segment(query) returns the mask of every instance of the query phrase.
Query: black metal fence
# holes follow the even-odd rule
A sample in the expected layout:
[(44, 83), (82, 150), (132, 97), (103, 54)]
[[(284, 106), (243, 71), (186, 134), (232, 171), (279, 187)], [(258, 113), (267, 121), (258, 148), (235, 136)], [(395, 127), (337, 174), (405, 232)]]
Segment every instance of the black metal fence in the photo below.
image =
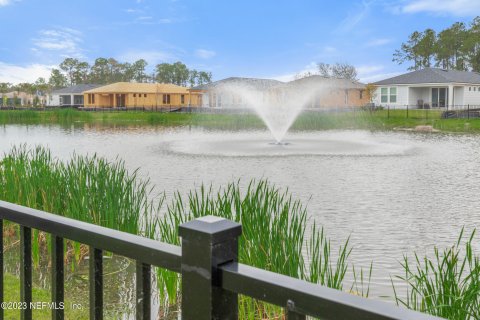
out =
[[(64, 261), (63, 241), (68, 239), (88, 245), (90, 249), (89, 272), (90, 319), (98, 320), (103, 318), (103, 288), (102, 251), (109, 251), (136, 260), (136, 319), (151, 319), (151, 265), (182, 274), (182, 320), (238, 319), (238, 293), (286, 308), (287, 319), (306, 319), (306, 315), (326, 319), (402, 319), (433, 320), (438, 318), (405, 309), (386, 303), (363, 298), (293, 278), (238, 263), (238, 239), (241, 234), (241, 224), (213, 216), (204, 217), (182, 224), (179, 230), (182, 241), (182, 247), (175, 246), (134, 235), (82, 222), (6, 202), (0, 201), (0, 249), (0, 299), (4, 303), (3, 270), (3, 221), (7, 220), (20, 225), (21, 302), (26, 306), (20, 310), (22, 320), (32, 319), (32, 228), (51, 233), (52, 283), (51, 290), (53, 303), (60, 305), (64, 298)], [(52, 311), (52, 320), (64, 319), (64, 308), (57, 308)], [(4, 310), (0, 308), (0, 319), (4, 319)]]

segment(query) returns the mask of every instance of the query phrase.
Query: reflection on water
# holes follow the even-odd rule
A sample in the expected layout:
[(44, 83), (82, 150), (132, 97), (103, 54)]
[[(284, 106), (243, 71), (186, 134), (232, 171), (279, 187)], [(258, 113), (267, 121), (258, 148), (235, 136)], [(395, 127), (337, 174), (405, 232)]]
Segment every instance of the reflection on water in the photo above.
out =
[[(251, 179), (267, 178), (278, 186), (287, 188), (307, 205), (310, 217), (323, 225), (334, 243), (342, 243), (350, 235), (353, 247), (352, 258), (357, 266), (367, 268), (372, 260), (374, 264), (371, 291), (371, 297), (392, 296), (390, 275), (402, 273), (399, 262), (405, 254), (412, 254), (415, 250), (422, 255), (435, 245), (443, 247), (453, 244), (464, 225), (467, 233), (480, 225), (480, 191), (479, 180), (480, 140), (478, 136), (395, 132), (336, 131), (287, 134), (285, 140), (290, 143), (285, 146), (273, 146), (268, 132), (211, 132), (200, 129), (129, 126), (113, 127), (78, 123), (67, 127), (8, 125), (0, 129), (0, 151), (7, 151), (12, 145), (21, 143), (40, 144), (50, 147), (53, 153), (63, 159), (69, 158), (73, 152), (84, 154), (96, 153), (109, 159), (122, 158), (130, 169), (140, 168), (140, 175), (150, 179), (157, 187), (156, 192), (165, 190), (168, 197), (176, 190), (183, 193), (204, 183), (217, 187), (238, 179), (247, 182)], [(117, 276), (126, 288), (131, 285), (131, 265)], [(110, 299), (126, 306), (132, 297), (131, 291), (124, 290), (125, 297)]]

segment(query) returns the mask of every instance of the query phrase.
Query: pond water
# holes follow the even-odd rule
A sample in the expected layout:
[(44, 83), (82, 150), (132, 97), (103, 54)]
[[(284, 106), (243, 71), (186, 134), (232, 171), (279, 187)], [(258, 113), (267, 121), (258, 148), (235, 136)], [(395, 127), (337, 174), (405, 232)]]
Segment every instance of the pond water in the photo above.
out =
[(267, 178), (277, 186), (290, 191), (307, 206), (310, 218), (323, 225), (333, 244), (343, 243), (349, 236), (353, 249), (351, 257), (356, 266), (367, 268), (373, 260), (373, 271), (370, 296), (376, 298), (393, 295), (389, 278), (395, 274), (402, 274), (400, 263), (404, 254), (432, 252), (433, 246), (445, 247), (454, 244), (463, 225), (468, 233), (480, 225), (480, 137), (476, 135), (400, 132), (330, 131), (288, 133), (285, 140), (289, 144), (281, 146), (272, 145), (269, 133), (262, 131), (227, 132), (185, 127), (171, 128), (136, 125), (115, 126), (75, 123), (70, 126), (8, 125), (0, 128), (0, 152), (8, 151), (13, 145), (23, 144), (48, 146), (56, 156), (66, 160), (75, 152), (79, 154), (97, 154), (110, 159), (122, 158), (130, 169), (140, 168), (141, 177), (150, 179), (158, 191), (166, 191), (167, 197), (177, 190), (183, 194), (203, 183), (218, 187), (239, 179), (245, 183), (252, 179)]

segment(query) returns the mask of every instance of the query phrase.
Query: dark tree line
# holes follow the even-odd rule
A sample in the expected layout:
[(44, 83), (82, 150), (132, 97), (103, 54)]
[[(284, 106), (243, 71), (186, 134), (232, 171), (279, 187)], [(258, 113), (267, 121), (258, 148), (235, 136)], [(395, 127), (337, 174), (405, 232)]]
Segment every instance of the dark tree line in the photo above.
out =
[(182, 86), (194, 86), (212, 82), (212, 74), (209, 72), (188, 69), (186, 65), (181, 62), (176, 62), (172, 64), (166, 63), (162, 63), (157, 65), (153, 74), (147, 74), (146, 68), (148, 64), (144, 59), (140, 59), (132, 63), (122, 63), (112, 58), (97, 58), (93, 65), (73, 58), (67, 58), (56, 68), (52, 69), (51, 74), (49, 79), (39, 78), (33, 83), (20, 83), (16, 85), (9, 83), (0, 83), (0, 94), (12, 91), (21, 91), (34, 95), (38, 94), (42, 95), (51, 90), (84, 83), (107, 84), (118, 82), (151, 82), (170, 83)]
[(211, 82), (212, 76), (211, 72), (199, 71), (192, 69), (188, 69), (186, 65), (181, 62), (176, 62), (172, 64), (164, 63), (156, 65), (154, 74), (147, 74), (146, 69), (147, 63), (143, 58), (132, 63), (126, 62), (122, 63), (112, 58), (97, 58), (92, 66), (85, 62), (71, 58), (67, 58), (59, 65), (59, 69), (53, 69), (48, 83), (55, 88), (69, 86), (84, 83), (90, 83), (107, 84), (117, 82), (128, 82), (132, 81), (139, 82), (153, 82), (170, 83), (183, 86), (193, 86)]
[(409, 37), (408, 41), (402, 44), (400, 49), (396, 50), (393, 56), (393, 61), (402, 64), (409, 61), (413, 64), (407, 69), (412, 70), (418, 70), (427, 67), (438, 67), (449, 70), (480, 71), (480, 17), (476, 17), (468, 26), (462, 22), (457, 22), (448, 28), (443, 30), (438, 33), (431, 29), (427, 29), (423, 32), (415, 31)]

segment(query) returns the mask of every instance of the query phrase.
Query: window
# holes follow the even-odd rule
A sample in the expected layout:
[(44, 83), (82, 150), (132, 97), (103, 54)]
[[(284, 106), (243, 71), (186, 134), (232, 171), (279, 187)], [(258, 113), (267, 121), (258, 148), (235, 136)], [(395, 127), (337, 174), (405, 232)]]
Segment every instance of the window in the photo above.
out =
[(476, 91), (476, 87), (474, 87), (474, 91)]
[(390, 103), (396, 103), (397, 101), (397, 88), (393, 87), (391, 87), (390, 90)]
[(147, 94), (144, 94), (145, 99), (147, 96)]
[(388, 88), (381, 88), (381, 103), (388, 103)]
[(359, 90), (359, 98), (362, 99), (363, 99), (363, 90)]
[(472, 87), (469, 87), (469, 91), (471, 91)]
[(170, 94), (163, 94), (163, 104), (170, 104)]
[(135, 92), (133, 95), (134, 99), (136, 96)]
[(95, 104), (95, 94), (92, 94), (92, 104)]
[(181, 103), (182, 105), (185, 104), (185, 96), (183, 95), (181, 95)]

